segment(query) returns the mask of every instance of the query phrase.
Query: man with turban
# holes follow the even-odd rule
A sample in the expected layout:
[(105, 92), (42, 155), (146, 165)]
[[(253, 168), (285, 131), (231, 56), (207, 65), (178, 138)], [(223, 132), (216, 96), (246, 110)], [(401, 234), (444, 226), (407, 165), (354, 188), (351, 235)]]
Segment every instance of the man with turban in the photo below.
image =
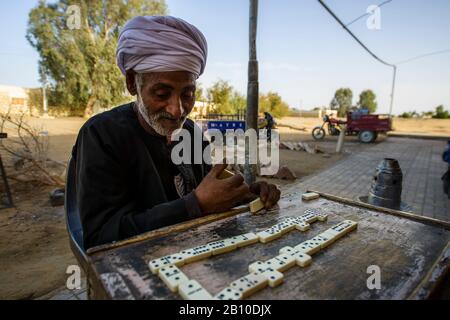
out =
[(182, 128), (194, 136), (195, 124), (187, 118), (195, 102), (196, 79), (204, 72), (207, 56), (207, 43), (202, 33), (194, 26), (178, 18), (167, 16), (140, 16), (129, 20), (120, 32), (117, 50), (117, 63), (125, 77), (128, 91), (137, 97), (135, 102), (120, 106), (91, 118), (81, 129), (72, 153), (76, 166), (76, 178), (77, 198), (83, 230), (84, 248), (124, 239), (141, 233), (213, 213), (226, 211), (237, 204), (259, 196), (267, 209), (273, 206), (279, 201), (280, 193), (276, 186), (261, 182), (248, 186), (240, 174), (224, 179), (218, 179), (227, 165), (222, 164), (211, 167), (205, 163), (197, 164), (174, 164), (171, 158), (171, 150), (177, 144), (170, 139), (175, 130)]

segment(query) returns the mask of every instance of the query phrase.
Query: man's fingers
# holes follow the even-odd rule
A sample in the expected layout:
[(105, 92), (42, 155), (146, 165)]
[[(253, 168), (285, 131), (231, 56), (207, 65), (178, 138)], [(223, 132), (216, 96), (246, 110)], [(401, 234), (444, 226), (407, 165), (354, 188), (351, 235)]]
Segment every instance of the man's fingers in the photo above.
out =
[(270, 192), (269, 185), (265, 182), (260, 182), (259, 194), (261, 201), (265, 204), (268, 199), (269, 195), (269, 190)]
[(214, 165), (209, 174), (216, 178), (226, 169), (228, 165), (224, 163), (225, 164), (218, 164)]
[(250, 193), (250, 189), (248, 185), (245, 183), (244, 183), (239, 186), (239, 187), (235, 189), (235, 193), (238, 198), (239, 198), (238, 201), (242, 200)]
[(264, 204), (266, 207), (270, 207), (277, 203), (279, 199), (280, 193), (278, 189), (275, 185), (269, 184), (263, 181), (259, 182), (251, 185), (250, 190), (253, 193), (259, 196), (261, 200)]
[(260, 182), (257, 182), (250, 185), (250, 191), (255, 194), (258, 195), (260, 194)]
[(279, 189), (274, 185), (270, 185), (270, 192), (269, 192), (271, 200), (274, 202), (277, 202), (280, 198), (281, 193)]
[(240, 174), (235, 174), (234, 176), (227, 179), (226, 178), (227, 184), (228, 182), (230, 186), (236, 188), (234, 187), (238, 187), (242, 185), (244, 181), (244, 177)]
[(265, 207), (269, 209), (270, 208), (271, 208), (279, 201), (281, 193), (275, 185), (269, 185), (269, 194), (266, 202), (265, 203)]

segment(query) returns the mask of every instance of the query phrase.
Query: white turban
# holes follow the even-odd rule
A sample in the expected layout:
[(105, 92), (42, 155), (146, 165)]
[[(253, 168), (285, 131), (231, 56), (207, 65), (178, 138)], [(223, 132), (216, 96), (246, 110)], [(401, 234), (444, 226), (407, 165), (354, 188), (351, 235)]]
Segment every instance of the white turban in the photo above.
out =
[(138, 16), (128, 21), (120, 32), (117, 50), (116, 53), (118, 66), (124, 75), (127, 70), (132, 69), (138, 73), (180, 71), (187, 71), (195, 74), (198, 78), (203, 72), (205, 67), (207, 56), (207, 43), (205, 38), (201, 32), (194, 26), (181, 19), (170, 16)]

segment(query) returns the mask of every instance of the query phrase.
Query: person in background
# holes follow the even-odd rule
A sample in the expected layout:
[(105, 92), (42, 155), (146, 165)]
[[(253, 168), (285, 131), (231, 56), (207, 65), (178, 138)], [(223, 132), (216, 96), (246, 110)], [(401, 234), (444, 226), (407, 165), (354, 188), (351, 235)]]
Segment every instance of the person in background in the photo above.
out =
[(267, 137), (267, 141), (271, 142), (271, 132), (274, 127), (274, 120), (272, 116), (269, 112), (264, 112), (264, 117), (266, 121)]

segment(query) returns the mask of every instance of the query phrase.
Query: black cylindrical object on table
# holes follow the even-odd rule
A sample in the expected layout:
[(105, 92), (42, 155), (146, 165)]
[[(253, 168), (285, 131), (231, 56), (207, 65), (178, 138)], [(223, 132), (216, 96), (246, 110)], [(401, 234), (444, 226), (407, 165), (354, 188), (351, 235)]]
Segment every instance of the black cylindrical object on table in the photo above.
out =
[(386, 158), (380, 162), (376, 169), (376, 172), (372, 182), (370, 192), (369, 190), (368, 202), (373, 205), (394, 209), (400, 209), (401, 203), (402, 184), (403, 176), (398, 160)]

